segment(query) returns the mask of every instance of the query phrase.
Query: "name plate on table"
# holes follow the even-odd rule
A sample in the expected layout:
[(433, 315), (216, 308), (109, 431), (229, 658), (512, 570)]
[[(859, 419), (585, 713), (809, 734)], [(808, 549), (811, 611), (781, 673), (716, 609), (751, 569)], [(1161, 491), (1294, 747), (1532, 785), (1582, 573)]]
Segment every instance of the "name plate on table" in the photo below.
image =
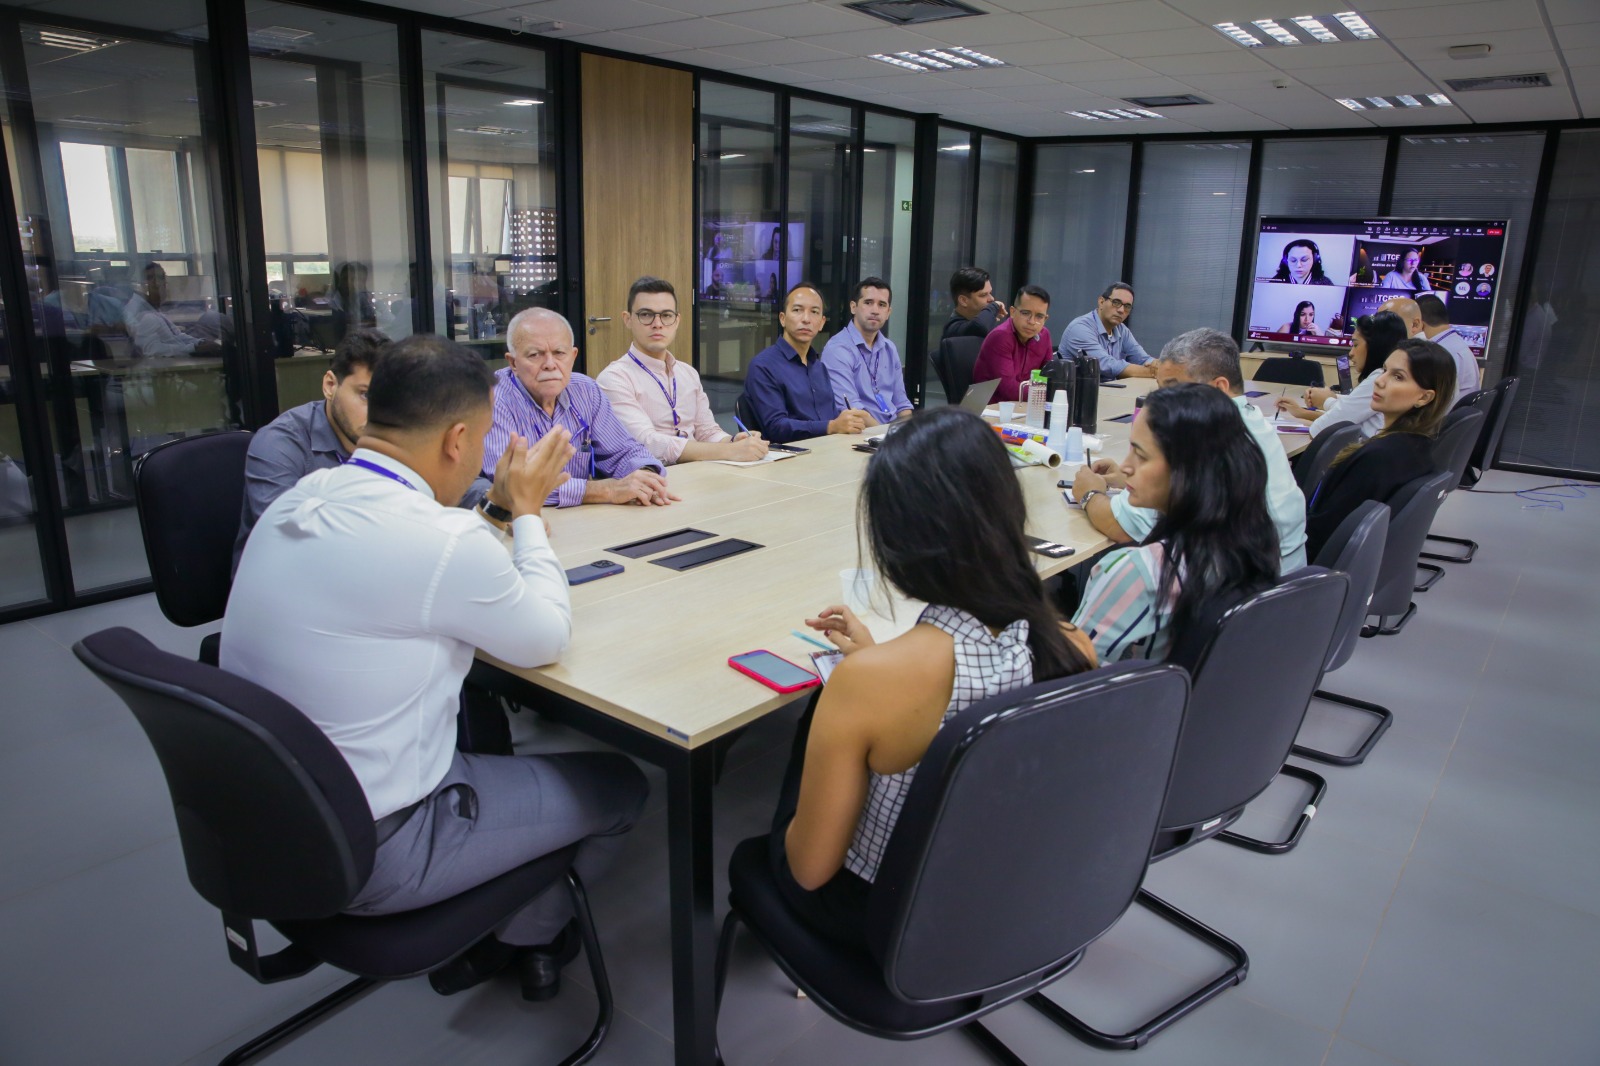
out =
[(681, 572), (716, 561), (763, 547), (763, 545), (739, 539), (730, 539), (651, 561), (653, 565), (658, 565)]

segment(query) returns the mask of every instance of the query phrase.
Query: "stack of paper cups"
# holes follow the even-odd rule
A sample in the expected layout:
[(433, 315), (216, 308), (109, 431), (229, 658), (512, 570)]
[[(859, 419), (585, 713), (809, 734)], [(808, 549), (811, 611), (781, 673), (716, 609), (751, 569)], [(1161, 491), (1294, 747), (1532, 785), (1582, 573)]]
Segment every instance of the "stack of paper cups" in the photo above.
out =
[(1081, 464), (1085, 461), (1084, 442), (1084, 436), (1082, 428), (1074, 425), (1067, 431), (1064, 448), (1064, 458), (1067, 463), (1074, 464)]

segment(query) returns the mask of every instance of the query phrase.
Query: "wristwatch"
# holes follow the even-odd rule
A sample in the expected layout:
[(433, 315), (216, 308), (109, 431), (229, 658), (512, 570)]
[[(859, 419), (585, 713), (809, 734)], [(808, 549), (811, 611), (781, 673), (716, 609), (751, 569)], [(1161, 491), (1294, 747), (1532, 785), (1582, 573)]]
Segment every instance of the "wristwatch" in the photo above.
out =
[(510, 523), (513, 518), (513, 513), (510, 509), (500, 506), (486, 498), (479, 503), (480, 510), (489, 518), (497, 522)]
[(1085, 493), (1079, 502), (1081, 507), (1086, 510), (1091, 499), (1097, 495), (1106, 496), (1109, 500), (1109, 493), (1101, 489), (1091, 489)]

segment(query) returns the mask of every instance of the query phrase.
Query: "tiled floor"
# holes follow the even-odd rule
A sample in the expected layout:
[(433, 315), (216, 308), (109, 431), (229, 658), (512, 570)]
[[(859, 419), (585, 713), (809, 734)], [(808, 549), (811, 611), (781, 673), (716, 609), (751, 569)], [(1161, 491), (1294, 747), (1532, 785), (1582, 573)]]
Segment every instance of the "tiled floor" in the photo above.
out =
[[(1582, 1064), (1600, 1062), (1600, 773), (1600, 658), (1592, 649), (1600, 624), (1600, 489), (1555, 509), (1508, 495), (1454, 495), (1438, 526), (1482, 541), (1478, 562), (1451, 570), (1401, 637), (1367, 641), (1327, 687), (1390, 704), (1398, 721), (1365, 766), (1327, 769), (1331, 789), (1302, 847), (1286, 857), (1266, 857), (1210, 842), (1152, 869), (1153, 890), (1241, 941), (1252, 954), (1249, 980), (1121, 1062), (1340, 1066)], [(0, 1061), (8, 1065), (213, 1063), (228, 1048), (317, 997), (340, 978), (328, 969), (282, 985), (258, 986), (227, 962), (218, 916), (189, 889), (159, 768), (130, 714), (70, 656), (72, 640), (107, 625), (133, 625), (169, 649), (193, 655), (201, 634), (171, 628), (147, 596), (0, 628), (0, 795), (13, 813), (0, 832)], [(555, 1062), (586, 1030), (593, 1001), (576, 970), (558, 1001), (526, 1006), (507, 983), (442, 1000), (420, 979), (382, 988), (277, 1053), (276, 1063), (490, 1064)], [(659, 773), (654, 797), (617, 870), (592, 890), (619, 1007), (616, 1025), (597, 1062), (633, 1065), (671, 1062), (664, 819)], [(875, 1041), (833, 1023), (791, 989), (746, 937), (741, 943), (719, 1032), (730, 1064), (983, 1063), (980, 1053), (957, 1033), (907, 1045)], [(1136, 909), (1050, 994), (1107, 1026), (1126, 1021), (1214, 963)], [(736, 747), (716, 795), (719, 854), (765, 825), (793, 720), (782, 716), (764, 722)], [(1034, 1064), (1118, 1060), (1075, 1043), (1020, 1006), (998, 1014), (994, 1027)], [(1270, 832), (1301, 804), (1295, 788), (1274, 786), (1249, 815), (1249, 828)], [(560, 749), (584, 740), (518, 718), (523, 746)], [(1319, 708), (1307, 732), (1338, 734), (1340, 718)], [(1535, 480), (1495, 472), (1484, 488), (1529, 486)]]

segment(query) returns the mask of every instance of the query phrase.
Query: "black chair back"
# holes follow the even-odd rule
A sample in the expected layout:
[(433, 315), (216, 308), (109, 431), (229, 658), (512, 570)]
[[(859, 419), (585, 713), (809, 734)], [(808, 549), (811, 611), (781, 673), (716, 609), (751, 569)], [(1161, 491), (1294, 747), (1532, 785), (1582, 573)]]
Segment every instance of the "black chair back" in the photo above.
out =
[(153, 745), (168, 783), (190, 882), (201, 896), (226, 913), (274, 920), (321, 919), (342, 911), (370, 876), (376, 845), (372, 814), (353, 772), (327, 736), (298, 710), (266, 689), (221, 670), (162, 651), (133, 630), (119, 627), (92, 634), (75, 644), (74, 653), (128, 704)]
[(245, 489), (245, 459), (252, 435), (249, 431), (229, 431), (188, 437), (162, 444), (139, 458), (134, 470), (134, 492), (144, 545), (159, 607), (170, 623), (191, 628), (222, 618), (231, 587), (234, 546), (238, 536)]
[(1308, 566), (1226, 611), (1215, 624), (1203, 627), (1207, 639), (1190, 669), (1192, 689), (1172, 781), (1161, 822), (1164, 830), (1211, 829), (1210, 824), (1237, 811), (1267, 787), (1283, 766), (1323, 672), (1350, 583), (1346, 575)]
[(1254, 381), (1320, 387), (1326, 385), (1322, 364), (1300, 357), (1272, 357), (1263, 359), (1251, 377)]
[(1354, 423), (1342, 423), (1316, 435), (1296, 459), (1294, 466), (1297, 484), (1308, 501), (1311, 497), (1334, 460), (1345, 447), (1360, 438), (1360, 426)]
[[(1452, 488), (1459, 484), (1486, 420), (1485, 412), (1487, 401), (1473, 406), (1452, 410), (1445, 419), (1431, 449), (1435, 470), (1453, 473)], [(1473, 395), (1489, 400), (1491, 394), (1481, 392)]]
[(1518, 377), (1512, 376), (1502, 378), (1489, 391), (1493, 396), (1487, 411), (1487, 417), (1477, 443), (1473, 450), (1461, 482), (1461, 487), (1469, 488), (1477, 483), (1494, 462), (1511, 412), (1511, 408), (1518, 384)]
[(735, 416), (749, 430), (759, 433), (765, 432), (761, 423), (756, 414), (754, 405), (750, 400), (747, 393), (741, 392), (735, 402)]
[(1450, 472), (1442, 471), (1413, 481), (1397, 490), (1388, 501), (1390, 515), (1382, 564), (1368, 611), (1369, 615), (1389, 616), (1403, 614), (1408, 610), (1416, 583), (1416, 564), (1436, 514), (1446, 495), (1459, 479)]
[(1390, 510), (1387, 504), (1376, 501), (1365, 501), (1349, 514), (1329, 538), (1314, 562), (1318, 566), (1345, 574), (1349, 580), (1349, 589), (1325, 665), (1325, 672), (1332, 671), (1347, 662), (1358, 643), (1382, 565), (1387, 538)]
[(935, 358), (935, 368), (949, 404), (959, 404), (972, 383), (973, 371), (983, 342), (981, 338), (963, 336), (943, 339), (940, 343)]
[(1132, 901), (1144, 875), (1171, 771), (1189, 685), (1184, 671), (1168, 664), (1121, 664), (1019, 690), (969, 706), (944, 725), (921, 762), (874, 882), (867, 925), (890, 991), (907, 1002), (936, 1002), (1006, 987), (1061, 966), (1116, 922)]

